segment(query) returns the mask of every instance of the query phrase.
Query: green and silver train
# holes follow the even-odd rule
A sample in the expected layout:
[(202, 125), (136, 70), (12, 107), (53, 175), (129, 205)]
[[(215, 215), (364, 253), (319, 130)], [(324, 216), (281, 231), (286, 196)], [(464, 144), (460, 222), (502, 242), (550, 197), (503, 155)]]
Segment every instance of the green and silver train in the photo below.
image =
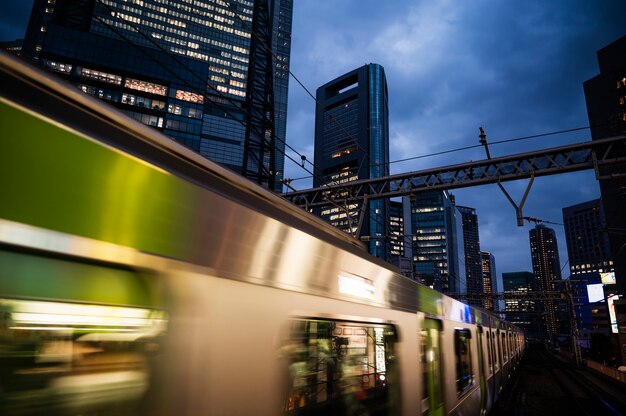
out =
[(58, 79), (3, 53), (0, 62), (0, 410), (2, 415), (404, 415), (485, 414), (490, 410), (524, 352), (524, 336), (519, 330), (484, 310), (470, 307), (399, 275), (391, 266), (368, 255), (357, 242), (308, 213), (203, 157)]

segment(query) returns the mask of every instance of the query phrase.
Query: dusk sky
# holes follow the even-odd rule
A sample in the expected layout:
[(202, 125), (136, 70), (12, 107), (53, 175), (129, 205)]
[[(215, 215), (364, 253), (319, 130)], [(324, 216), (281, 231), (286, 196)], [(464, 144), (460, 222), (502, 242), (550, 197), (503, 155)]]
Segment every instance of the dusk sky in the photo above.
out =
[[(294, 0), (291, 71), (314, 95), (316, 88), (351, 70), (368, 63), (378, 63), (385, 68), (389, 90), (390, 160), (404, 159), (478, 144), (479, 127), (483, 126), (491, 142), (589, 126), (582, 83), (598, 74), (596, 51), (626, 34), (626, 0), (562, 0), (498, 1), (492, 0), (454, 1)], [(532, 271), (528, 232), (535, 224), (516, 225), (515, 211), (496, 184), (453, 191), (458, 205), (477, 208), (481, 249), (492, 252), (496, 259), (497, 272)], [(525, 205), (524, 215), (562, 224), (562, 208), (599, 197), (599, 187), (592, 170), (578, 173), (536, 178)], [(290, 81), (287, 143), (313, 162), (315, 102), (292, 77)], [(574, 133), (554, 135), (489, 147), (494, 157), (591, 140), (589, 130), (581, 130)], [(32, 1), (5, 0), (0, 7), (0, 40), (11, 40), (23, 37)], [(484, 148), (478, 148), (436, 157), (426, 157), (390, 165), (392, 174), (485, 159)], [(569, 275), (566, 244), (562, 225), (546, 224), (556, 230), (564, 278)], [(503, 184), (518, 204), (521, 199), (528, 181), (517, 181)], [(285, 178), (301, 178), (309, 175), (298, 164), (285, 160)], [(291, 182), (296, 189), (310, 188), (313, 181), (309, 178)], [(300, 156), (288, 151), (299, 162)]]

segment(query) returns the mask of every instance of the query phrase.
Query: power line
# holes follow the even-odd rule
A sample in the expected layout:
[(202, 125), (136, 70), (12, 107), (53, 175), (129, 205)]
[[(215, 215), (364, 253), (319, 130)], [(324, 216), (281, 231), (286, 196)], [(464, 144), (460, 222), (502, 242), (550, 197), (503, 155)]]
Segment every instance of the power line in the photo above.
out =
[[(533, 135), (514, 138), (491, 142), (489, 146), (537, 138), (583, 130), (590, 129), (590, 126), (583, 126), (585, 127), (580, 127)], [(480, 147), (484, 146), (481, 144), (476, 144), (462, 147), (415, 156), (407, 158), (390, 161), (389, 164), (399, 163), (414, 160), (443, 155)], [(298, 180), (309, 179), (311, 176), (305, 177), (293, 178), (292, 181)], [(381, 164), (371, 165), (369, 166), (372, 167), (380, 166)]]

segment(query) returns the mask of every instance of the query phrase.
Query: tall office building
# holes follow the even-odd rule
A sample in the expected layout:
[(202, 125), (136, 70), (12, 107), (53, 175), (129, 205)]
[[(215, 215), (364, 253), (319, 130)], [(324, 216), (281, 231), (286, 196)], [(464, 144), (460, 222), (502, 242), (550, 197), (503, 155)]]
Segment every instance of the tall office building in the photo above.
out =
[(486, 296), (485, 299), (485, 308), (489, 310), (499, 310), (494, 307), (498, 304), (490, 295), (497, 293), (496, 286), (496, 274), (495, 257), (489, 252), (480, 252), (483, 283), (484, 292)]
[[(553, 229), (547, 227), (542, 224), (538, 224), (535, 228), (529, 231), (531, 253), (533, 272), (537, 281), (537, 290), (541, 292), (555, 291), (555, 282), (561, 280), (561, 270), (556, 235)], [(542, 328), (546, 336), (551, 339), (557, 335), (558, 331), (558, 302), (552, 299), (548, 298), (541, 302), (541, 310)]]
[(216, 0), (35, 0), (24, 42), (22, 54), (69, 81), (86, 93), (107, 101), (130, 116), (161, 131), (203, 155), (230, 168), (271, 189), (281, 191), (280, 181), (283, 175), (284, 156), (281, 152), (285, 139), (292, 0), (237, 0), (227, 3)]
[[(479, 236), (478, 225), (478, 219), (475, 208), (456, 206), (461, 215), (465, 262), (465, 270), (468, 294), (482, 295), (485, 291), (484, 288)], [(474, 300), (470, 298), (469, 303), (477, 306), (484, 307), (485, 303), (484, 299)]]
[(454, 198), (445, 191), (425, 192), (403, 198), (405, 212), (404, 216), (405, 232), (411, 236), (412, 244), (407, 249), (407, 257), (412, 258), (415, 279), (444, 293), (467, 293), (465, 274), (463, 235), (461, 215), (454, 203)]
[[(389, 149), (388, 94), (384, 68), (377, 64), (367, 64), (343, 75), (318, 88), (317, 93), (315, 136), (315, 156), (316, 174), (313, 181), (314, 187), (348, 182), (356, 180), (383, 177), (389, 175)], [(389, 210), (389, 200), (376, 200), (369, 202), (365, 209), (362, 222), (358, 221), (361, 209), (360, 204), (352, 204), (345, 210), (335, 206), (321, 210), (320, 215), (335, 226), (351, 234), (369, 238), (369, 250), (371, 254), (384, 259), (388, 259), (386, 239), (389, 234), (387, 229)]]
[[(540, 322), (537, 318), (536, 300), (514, 298), (516, 296), (510, 296), (505, 301), (505, 311), (506, 319), (524, 329), (528, 336), (540, 336), (541, 327), (536, 323)], [(533, 273), (529, 272), (509, 272), (502, 274), (505, 298), (509, 295), (517, 295), (521, 297), (534, 293), (537, 289), (536, 284), (537, 282)]]
[(403, 210), (403, 206), (402, 202), (394, 201), (390, 201), (389, 227), (390, 233), (389, 237), (390, 251), (390, 255), (392, 259), (395, 257), (405, 257), (405, 244)]
[[(626, 35), (596, 52), (601, 73), (584, 83), (584, 89), (592, 140), (597, 140), (626, 134)], [(621, 164), (599, 169), (601, 197), (605, 215), (608, 234), (618, 287), (622, 292), (626, 292), (626, 236), (622, 230), (626, 229), (626, 216), (623, 211), (626, 204), (626, 164)], [(622, 146), (615, 155), (626, 156), (626, 149)]]
[(608, 236), (606, 232), (606, 223), (602, 202), (598, 199), (563, 208), (563, 214), (570, 272), (573, 277), (579, 275), (590, 273), (608, 273), (613, 271), (613, 267)]

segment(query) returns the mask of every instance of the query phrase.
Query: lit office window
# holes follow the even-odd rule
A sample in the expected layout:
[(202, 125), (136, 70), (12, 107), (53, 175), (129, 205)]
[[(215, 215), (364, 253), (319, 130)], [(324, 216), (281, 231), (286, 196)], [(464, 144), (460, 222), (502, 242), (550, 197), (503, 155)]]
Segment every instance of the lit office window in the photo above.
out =
[(204, 102), (204, 98), (202, 95), (182, 90), (177, 90), (176, 93), (176, 99), (177, 99), (190, 102), (202, 104)]
[(124, 85), (127, 88), (159, 95), (165, 96), (167, 93), (167, 87), (165, 86), (131, 78), (127, 78)]
[(87, 68), (80, 68), (80, 75), (84, 77), (101, 81), (112, 84), (120, 85), (122, 80), (121, 76), (91, 69)]

